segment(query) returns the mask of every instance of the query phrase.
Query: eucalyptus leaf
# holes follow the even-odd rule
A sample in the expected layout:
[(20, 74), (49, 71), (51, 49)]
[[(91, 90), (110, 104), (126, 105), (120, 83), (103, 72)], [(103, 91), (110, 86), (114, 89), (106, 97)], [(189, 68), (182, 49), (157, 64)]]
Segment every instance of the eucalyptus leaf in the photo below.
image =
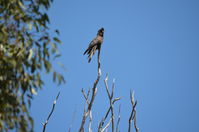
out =
[[(61, 57), (58, 51), (58, 45), (62, 41), (57, 37), (50, 35), (49, 21), (50, 22), (47, 12), (53, 0), (34, 0), (30, 1), (26, 0), (0, 0), (0, 67), (0, 86), (4, 88), (0, 90), (0, 95), (1, 99), (0, 104), (0, 117), (1, 115), (0, 124), (0, 131), (11, 131), (26, 132), (33, 131), (33, 118), (30, 116), (29, 109), (32, 100), (35, 95), (39, 94), (39, 89), (44, 88), (44, 79), (42, 75), (44, 70), (48, 73), (53, 73), (52, 77), (55, 83), (57, 79), (58, 84), (64, 83), (64, 77), (56, 72), (52, 64), (53, 58)], [(58, 29), (55, 33), (59, 34)], [(53, 46), (48, 44), (52, 44), (53, 42)]]

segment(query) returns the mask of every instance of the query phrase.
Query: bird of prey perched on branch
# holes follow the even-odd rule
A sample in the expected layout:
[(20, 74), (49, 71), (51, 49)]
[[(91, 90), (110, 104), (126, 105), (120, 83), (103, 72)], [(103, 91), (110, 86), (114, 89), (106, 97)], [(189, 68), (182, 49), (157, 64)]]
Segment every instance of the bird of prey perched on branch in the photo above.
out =
[(100, 28), (102, 29), (99, 29), (97, 35), (90, 43), (87, 49), (84, 53), (84, 55), (87, 54), (88, 56), (88, 62), (90, 63), (91, 60), (93, 55), (95, 54), (96, 50), (100, 50), (101, 46), (101, 45), (103, 42), (103, 40), (104, 28)]

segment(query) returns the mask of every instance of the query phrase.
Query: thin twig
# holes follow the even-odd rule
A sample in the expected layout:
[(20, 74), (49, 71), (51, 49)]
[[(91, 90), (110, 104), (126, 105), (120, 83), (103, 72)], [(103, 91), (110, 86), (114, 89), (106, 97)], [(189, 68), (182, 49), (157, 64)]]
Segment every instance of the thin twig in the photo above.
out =
[(43, 132), (45, 132), (46, 127), (51, 116), (55, 108), (55, 106), (60, 94), (60, 92), (59, 92), (56, 98), (53, 103), (52, 109), (48, 116), (46, 121), (43, 125)]
[[(137, 132), (139, 131), (139, 128), (137, 127), (136, 114), (136, 110), (134, 106), (134, 127), (136, 131)], [(136, 103), (137, 105), (137, 100)], [(136, 106), (136, 105), (135, 104), (135, 106)]]
[(112, 102), (114, 91), (114, 85), (115, 87), (114, 82), (113, 80), (112, 92), (110, 93), (108, 86), (108, 75), (107, 73), (105, 80), (104, 80), (106, 88), (107, 93), (108, 95), (110, 107), (111, 112), (111, 116), (112, 128), (112, 132), (114, 132), (114, 114), (113, 101)]
[(83, 89), (81, 91), (85, 99), (87, 104), (89, 105), (89, 100), (90, 88), (89, 90), (86, 95)]
[(103, 118), (99, 124), (98, 128), (98, 132), (101, 132), (102, 126), (103, 128), (104, 123), (108, 116), (111, 110), (111, 117), (112, 127), (112, 131), (114, 131), (114, 107), (113, 107), (115, 102), (121, 99), (121, 97), (117, 98), (116, 97), (113, 101), (114, 92), (115, 84), (115, 80), (113, 80), (112, 91), (110, 94), (108, 87), (108, 75), (106, 75), (105, 81), (104, 79), (106, 89), (109, 99), (109, 104), (110, 104), (109, 108), (106, 113), (104, 118)]
[(133, 119), (134, 121), (134, 125), (136, 132), (140, 131), (139, 130), (138, 126), (137, 128), (136, 119), (136, 108), (135, 110), (137, 103), (137, 101), (135, 101), (134, 96), (134, 91), (133, 94), (130, 90), (130, 95), (132, 107), (132, 109), (129, 119), (129, 123), (128, 132), (131, 132), (131, 126)]
[(100, 132), (104, 132), (109, 126), (111, 122), (112, 118), (111, 118), (107, 124)]
[(121, 104), (119, 106), (118, 118), (116, 128), (116, 132), (118, 132), (119, 128), (120, 118)]
[[(89, 105), (89, 100), (90, 88), (89, 90), (86, 95), (84, 91), (82, 88), (82, 93), (86, 101), (86, 103), (84, 107), (84, 115), (86, 111), (86, 104)], [(92, 132), (92, 111), (90, 111), (89, 118), (89, 132)]]
[(84, 125), (88, 116), (90, 115), (91, 109), (94, 102), (95, 97), (97, 92), (97, 85), (100, 79), (101, 74), (100, 63), (100, 50), (101, 50), (99, 47), (98, 54), (98, 75), (96, 81), (94, 83), (92, 90), (92, 94), (91, 99), (88, 105), (88, 107), (86, 111), (85, 113), (84, 111), (84, 113), (81, 124), (79, 131), (80, 132), (84, 132)]
[[(109, 108), (106, 113), (105, 117), (101, 120), (98, 130), (100, 130), (100, 126), (101, 128), (104, 124), (104, 122), (107, 118), (111, 109), (111, 106), (109, 106)], [(122, 98), (115, 98), (113, 101), (113, 106), (115, 102), (121, 99)]]
[(89, 118), (89, 132), (92, 132), (92, 111), (90, 111)]

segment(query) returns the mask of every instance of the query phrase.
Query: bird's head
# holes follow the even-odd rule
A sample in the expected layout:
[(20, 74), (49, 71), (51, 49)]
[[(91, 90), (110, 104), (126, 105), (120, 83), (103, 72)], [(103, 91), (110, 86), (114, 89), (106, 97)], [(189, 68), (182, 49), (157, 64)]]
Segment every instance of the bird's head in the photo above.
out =
[(96, 35), (99, 35), (103, 37), (104, 32), (104, 28), (102, 28), (98, 30), (98, 34)]

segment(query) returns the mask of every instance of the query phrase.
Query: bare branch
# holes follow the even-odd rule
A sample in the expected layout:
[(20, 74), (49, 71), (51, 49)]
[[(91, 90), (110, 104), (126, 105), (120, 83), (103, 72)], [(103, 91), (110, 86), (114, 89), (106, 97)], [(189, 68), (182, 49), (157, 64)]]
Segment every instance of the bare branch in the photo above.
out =
[(139, 128), (137, 126), (136, 113), (136, 109), (135, 109), (137, 102), (136, 100), (134, 110), (134, 127), (136, 131), (137, 132), (139, 131)]
[(117, 101), (121, 99), (121, 97), (117, 97), (119, 98), (115, 98), (113, 101), (113, 104)]
[(104, 132), (109, 126), (112, 120), (112, 117), (107, 124), (100, 132)]
[(89, 132), (92, 132), (92, 111), (90, 111), (89, 118)]
[[(86, 103), (84, 107), (84, 115), (86, 111), (86, 104), (89, 105), (89, 100), (90, 88), (89, 90), (86, 95), (84, 91), (82, 88), (82, 93), (86, 101)], [(90, 111), (89, 118), (89, 132), (92, 132), (92, 111)]]
[(114, 107), (113, 107), (115, 102), (121, 99), (120, 97), (118, 98), (113, 99), (114, 93), (115, 84), (115, 80), (113, 80), (112, 90), (110, 94), (110, 92), (108, 86), (108, 74), (107, 74), (105, 79), (104, 81), (106, 89), (107, 94), (109, 99), (109, 106), (110, 104), (108, 111), (107, 111), (105, 116), (101, 121), (99, 124), (98, 128), (98, 132), (102, 132), (101, 131), (105, 121), (106, 120), (108, 116), (110, 111), (111, 111), (111, 118), (112, 128), (112, 132), (114, 132), (114, 127), (115, 129), (114, 124)]
[(90, 88), (89, 90), (86, 95), (83, 89), (81, 91), (85, 99), (87, 104), (89, 105), (89, 100)]
[(45, 132), (46, 127), (51, 116), (55, 108), (55, 106), (60, 94), (60, 92), (59, 92), (56, 98), (53, 103), (52, 109), (48, 116), (46, 121), (43, 125), (43, 132)]
[(137, 101), (135, 101), (134, 96), (134, 91), (133, 94), (130, 90), (130, 95), (132, 107), (132, 109), (129, 119), (129, 123), (128, 132), (131, 132), (131, 126), (133, 119), (134, 121), (134, 125), (136, 132), (140, 131), (139, 130), (138, 126), (137, 128), (136, 119), (136, 108), (135, 110), (137, 103)]
[(121, 103), (119, 106), (118, 118), (116, 128), (116, 132), (118, 132), (120, 120), (120, 115), (121, 107)]
[(96, 80), (93, 85), (92, 92), (91, 100), (90, 101), (87, 108), (86, 112), (84, 112), (81, 124), (79, 131), (80, 132), (84, 132), (84, 125), (88, 116), (90, 116), (91, 118), (89, 119), (92, 119), (92, 115), (91, 117), (90, 115), (91, 111), (93, 103), (94, 103), (94, 101), (97, 91), (97, 85), (100, 79), (101, 74), (100, 63), (100, 53), (101, 49), (99, 47), (98, 54), (98, 75)]
[(113, 101), (112, 102), (114, 91), (114, 86), (115, 86), (113, 81), (112, 92), (110, 93), (108, 86), (108, 75), (107, 73), (105, 80), (104, 80), (106, 88), (106, 89), (109, 99), (110, 108), (111, 112), (111, 116), (112, 128), (112, 132), (114, 132), (114, 114)]

